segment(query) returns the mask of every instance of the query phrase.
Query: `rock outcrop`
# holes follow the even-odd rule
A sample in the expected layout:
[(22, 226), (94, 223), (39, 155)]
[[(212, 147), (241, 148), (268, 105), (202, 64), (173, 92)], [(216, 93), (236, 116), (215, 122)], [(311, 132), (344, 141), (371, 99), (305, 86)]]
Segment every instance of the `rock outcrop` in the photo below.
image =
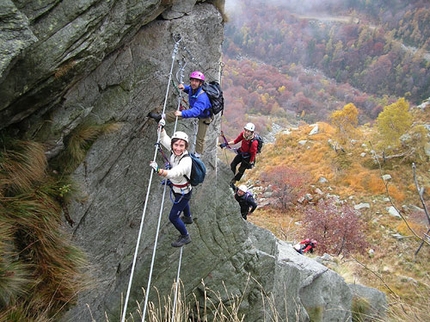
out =
[[(135, 312), (137, 301), (143, 301), (142, 288), (146, 289), (149, 283), (150, 300), (156, 301), (157, 293), (167, 297), (177, 274), (180, 251), (169, 245), (178, 235), (166, 217), (170, 207), (169, 190), (165, 191), (157, 176), (152, 176), (148, 163), (155, 157), (156, 123), (146, 117), (149, 111), (176, 108), (179, 97), (170, 79), (177, 83), (178, 66), (186, 64), (185, 74), (198, 68), (210, 79), (218, 79), (223, 35), (223, 17), (211, 1), (129, 1), (123, 0), (101, 1), (18, 1), (0, 0), (3, 10), (0, 55), (0, 128), (24, 139), (32, 139), (45, 143), (49, 159), (59, 154), (67, 143), (67, 136), (81, 124), (120, 124), (119, 130), (98, 139), (91, 147), (84, 161), (73, 174), (85, 199), (73, 202), (69, 207), (69, 214), (76, 223), (72, 228), (65, 222), (64, 229), (69, 230), (75, 243), (86, 251), (91, 266), (88, 272), (93, 282), (90, 288), (78, 295), (77, 304), (63, 315), (62, 321), (104, 321), (106, 313), (111, 321), (119, 320), (121, 313), (121, 299), (127, 290), (140, 228), (141, 237), (127, 312)], [(271, 316), (290, 321), (351, 321), (352, 292), (341, 277), (321, 264), (297, 253), (290, 245), (278, 240), (269, 232), (242, 220), (228, 185), (231, 175), (230, 170), (216, 159), (217, 138), (220, 126), (220, 116), (209, 126), (204, 157), (208, 172), (205, 182), (194, 190), (192, 202), (194, 224), (189, 226), (193, 242), (182, 249), (180, 275), (186, 297), (194, 294), (201, 301), (204, 291), (202, 284), (216, 293), (240, 298), (240, 313), (246, 315), (245, 321), (261, 321)], [(177, 127), (189, 133), (193, 133), (193, 121), (183, 120)], [(263, 306), (263, 294), (273, 298), (273, 305)], [(165, 130), (172, 131), (174, 125), (168, 125)]]

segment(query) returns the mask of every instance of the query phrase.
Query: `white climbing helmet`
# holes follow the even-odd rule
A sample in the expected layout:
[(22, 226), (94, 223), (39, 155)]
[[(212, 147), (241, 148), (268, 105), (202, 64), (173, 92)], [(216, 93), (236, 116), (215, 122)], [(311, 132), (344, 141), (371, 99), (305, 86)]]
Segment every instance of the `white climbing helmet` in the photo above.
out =
[(238, 188), (238, 190), (240, 190), (244, 192), (245, 194), (248, 190), (248, 188), (244, 185), (240, 185)]
[(244, 128), (244, 129), (249, 131), (254, 132), (255, 128), (255, 125), (252, 123), (247, 123)]
[(175, 132), (171, 138), (171, 140), (175, 139), (179, 139), (184, 140), (188, 145), (189, 140), (188, 135), (184, 132), (180, 131), (176, 131), (178, 132)]

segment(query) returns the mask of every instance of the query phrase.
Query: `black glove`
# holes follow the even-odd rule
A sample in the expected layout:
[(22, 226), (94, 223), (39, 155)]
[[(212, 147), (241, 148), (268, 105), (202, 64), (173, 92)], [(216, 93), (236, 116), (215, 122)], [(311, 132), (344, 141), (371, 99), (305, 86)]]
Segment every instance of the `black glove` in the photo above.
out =
[(250, 162), (248, 165), (248, 169), (252, 169), (254, 166), (254, 162)]
[(222, 149), (224, 148), (229, 144), (225, 143), (222, 143), (220, 145), (219, 143), (219, 147)]

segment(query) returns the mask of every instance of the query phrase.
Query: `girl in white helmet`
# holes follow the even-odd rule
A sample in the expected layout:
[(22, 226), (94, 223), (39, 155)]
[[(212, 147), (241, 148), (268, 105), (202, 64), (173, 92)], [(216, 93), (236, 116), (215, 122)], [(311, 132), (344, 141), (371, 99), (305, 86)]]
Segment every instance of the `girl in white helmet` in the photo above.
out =
[[(167, 149), (171, 150), (170, 162), (171, 170), (161, 169), (155, 161), (151, 161), (150, 165), (158, 175), (170, 180), (174, 196), (173, 205), (169, 215), (169, 219), (175, 227), (181, 234), (178, 239), (170, 244), (174, 247), (180, 247), (191, 242), (190, 236), (185, 225), (193, 222), (189, 204), (192, 193), (192, 187), (186, 177), (190, 178), (191, 174), (192, 162), (191, 157), (184, 157), (188, 155), (187, 149), (189, 140), (188, 136), (185, 132), (179, 131), (175, 132), (171, 139), (163, 129), (165, 123), (163, 119), (159, 122), (160, 138), (160, 143)], [(181, 218), (180, 216), (183, 211), (184, 216)]]
[[(238, 136), (235, 140), (220, 144), (219, 146), (222, 148), (241, 142), (241, 147), (237, 150), (237, 154), (233, 160), (230, 165), (231, 169), (234, 174), (234, 176), (230, 183), (234, 183), (233, 184), (241, 179), (246, 169), (252, 169), (255, 163), (255, 160), (258, 149), (258, 141), (254, 140), (254, 136), (255, 126), (253, 123), (247, 123), (244, 127), (244, 129)], [(236, 174), (237, 166), (240, 165), (238, 170)]]

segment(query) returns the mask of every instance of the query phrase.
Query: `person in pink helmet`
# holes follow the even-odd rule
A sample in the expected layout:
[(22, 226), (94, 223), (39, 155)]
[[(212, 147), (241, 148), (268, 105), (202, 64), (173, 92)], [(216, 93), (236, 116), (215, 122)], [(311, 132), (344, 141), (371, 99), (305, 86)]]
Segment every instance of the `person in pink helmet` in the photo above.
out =
[[(180, 111), (173, 111), (166, 113), (165, 117), (167, 122), (174, 122), (177, 116), (179, 119), (186, 118), (199, 118), (196, 141), (195, 154), (198, 158), (203, 154), (204, 148), (204, 143), (207, 129), (213, 118), (213, 116), (210, 110), (212, 105), (207, 94), (201, 89), (205, 81), (205, 77), (203, 73), (199, 71), (193, 71), (190, 75), (190, 85), (179, 84), (178, 88), (188, 94), (188, 100), (190, 107), (189, 109)], [(158, 122), (162, 117), (162, 115), (150, 112), (148, 116), (155, 119)]]

